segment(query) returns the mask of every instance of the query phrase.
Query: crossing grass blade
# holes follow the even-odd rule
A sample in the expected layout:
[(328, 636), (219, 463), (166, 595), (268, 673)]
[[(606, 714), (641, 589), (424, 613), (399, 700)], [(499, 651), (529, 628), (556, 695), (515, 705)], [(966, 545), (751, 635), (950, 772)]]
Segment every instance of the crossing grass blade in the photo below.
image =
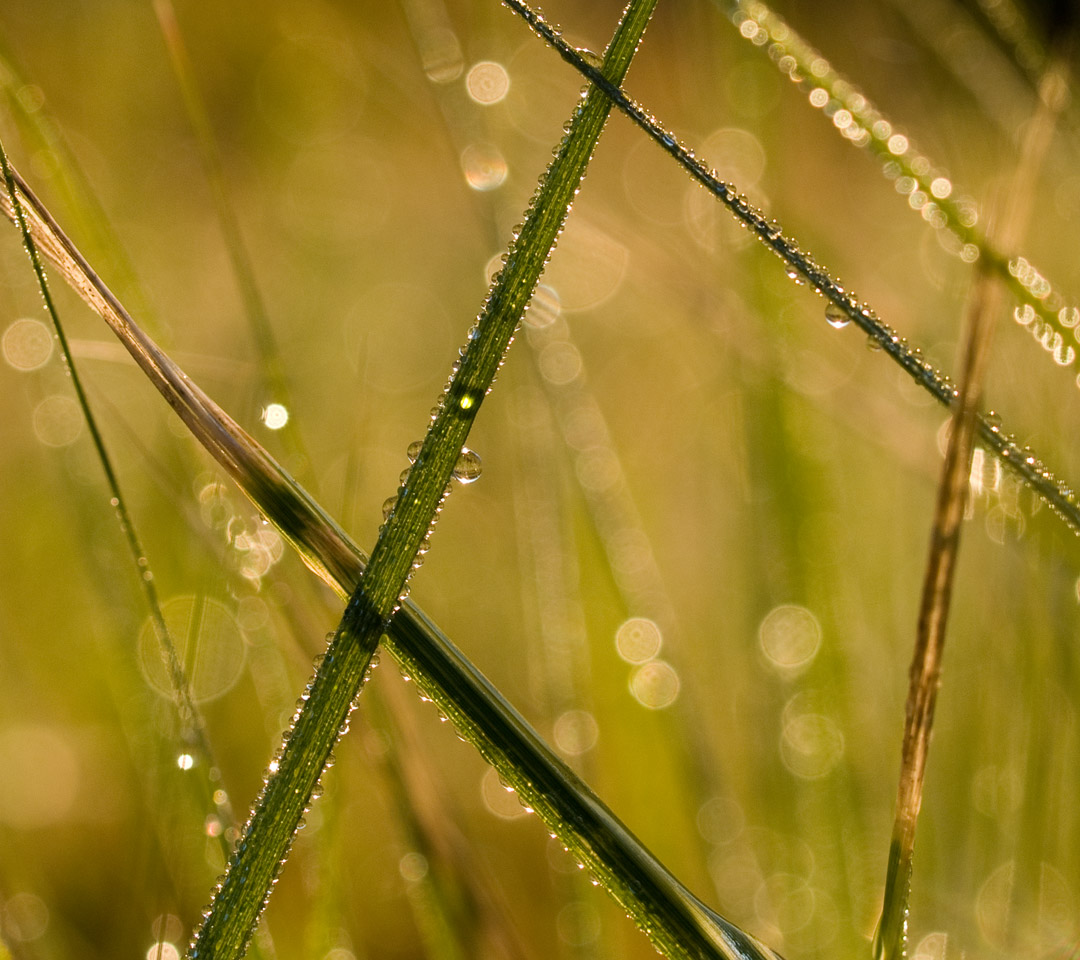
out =
[[(806, 284), (829, 302), (825, 310), (835, 312), (839, 322), (855, 324), (920, 387), (945, 407), (951, 407), (959, 392), (950, 378), (924, 360), (921, 354), (879, 317), (876, 311), (833, 278), (829, 271), (787, 234), (776, 220), (767, 219), (735, 186), (720, 179), (707, 164), (618, 86), (612, 84), (550, 25), (541, 14), (522, 0), (503, 0), (518, 15), (567, 62), (598, 87), (628, 116), (785, 264), (790, 278)], [(1072, 486), (1056, 477), (1039, 458), (1004, 430), (1000, 422), (980, 413), (977, 417), (977, 431), (982, 442), (1001, 459), (1003, 464), (1041, 497), (1075, 534), (1080, 534), (1080, 500)], [(1049, 105), (1057, 111), (1063, 106), (1063, 100), (1056, 96)]]
[[(567, 217), (612, 105), (599, 91), (593, 90), (578, 107), (559, 149), (539, 185), (519, 235), (511, 243), (505, 266), (495, 280), (465, 349), (439, 402), (424, 440), (390, 510), (361, 577), (349, 599), (344, 616), (303, 695), (222, 882), (188, 951), (191, 957), (233, 958), (243, 953), (339, 736), (348, 728), (348, 716), (355, 707), (372, 655), (400, 605), (423, 544), (428, 541), (465, 447), (469, 431), (488, 392)], [(625, 75), (652, 13), (656, 0), (638, 0), (629, 4), (605, 56), (605, 67), (617, 84)]]

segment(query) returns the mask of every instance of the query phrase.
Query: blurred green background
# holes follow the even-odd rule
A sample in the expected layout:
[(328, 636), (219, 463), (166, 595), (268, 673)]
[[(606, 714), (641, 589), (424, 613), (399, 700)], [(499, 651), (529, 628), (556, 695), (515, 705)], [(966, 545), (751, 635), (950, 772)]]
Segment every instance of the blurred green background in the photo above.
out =
[[(831, 329), (821, 302), (623, 117), (613, 116), (537, 299), (471, 438), (485, 472), (450, 498), (411, 595), (661, 859), (708, 903), (789, 957), (866, 956), (882, 895), (906, 689), (946, 415), (852, 328)], [(177, 3), (176, 14), (221, 152), (224, 177), (283, 358), (288, 396), (267, 389), (191, 126), (151, 2), (10, 0), (0, 12), (5, 103), (0, 130), (14, 162), (136, 317), (198, 383), (274, 453), (367, 550), (498, 262), (578, 97), (580, 78), (494, 1)], [(181, 951), (221, 865), (215, 837), (229, 826), (189, 788), (210, 763), (180, 742), (136, 578), (63, 366), (39, 322), (47, 318), (15, 230), (0, 231), (3, 425), (0, 528), (0, 936), (15, 958), (144, 956), (160, 938)], [(1073, 956), (1080, 930), (1080, 822), (1077, 818), (1077, 544), (1066, 528), (977, 451), (915, 861), (910, 954), (929, 958)], [(264, 957), (650, 957), (651, 946), (383, 659), (266, 914)], [(241, 819), (341, 604), (292, 557), (193, 441), (103, 325), (55, 280), (61, 311), (172, 625), (191, 640), (185, 651), (225, 789)], [(952, 371), (972, 273), (914, 213), (866, 152), (853, 148), (716, 6), (701, 0), (661, 2), (626, 87), (937, 363)], [(786, 3), (777, 10), (979, 203), (1009, 182), (1033, 89), (991, 24), (1005, 4)], [(1010, 316), (997, 331), (987, 401), (1065, 479), (1080, 483), (1077, 383)], [(1080, 292), (1078, 111), (1069, 108), (1046, 159), (1023, 252), (1065, 294)], [(621, 10), (618, 2), (559, 0), (544, 7), (575, 44), (602, 51)], [(71, 201), (78, 179), (62, 145), (76, 158), (98, 209)], [(276, 431), (271, 404), (285, 404), (290, 422)], [(108, 223), (131, 261), (104, 240)]]

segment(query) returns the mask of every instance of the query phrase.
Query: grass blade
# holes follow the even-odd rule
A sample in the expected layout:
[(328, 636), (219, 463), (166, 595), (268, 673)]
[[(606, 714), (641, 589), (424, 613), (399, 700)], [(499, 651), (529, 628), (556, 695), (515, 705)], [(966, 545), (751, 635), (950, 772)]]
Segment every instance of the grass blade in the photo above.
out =
[(1000, 288), (982, 271), (970, 305), (961, 387), (953, 415), (932, 528), (930, 554), (925, 575), (915, 648), (911, 666), (896, 813), (888, 861), (883, 914), (874, 940), (873, 955), (881, 960), (898, 960), (906, 949), (907, 916), (913, 847), (940, 676), (944, 640), (959, 544), (960, 528), (968, 496), (974, 433), (981, 389), (988, 360), (993, 320), (1001, 307)]
[[(201, 804), (204, 810), (215, 809), (229, 826), (234, 820), (230, 801), (216, 802), (214, 795), (226, 796), (220, 788), (220, 773), (211, 748), (202, 716), (196, 705), (185, 670), (163, 614), (152, 572), (120, 486), (113, 464), (94, 416), (48, 284), (44, 268), (26, 218), (6, 151), (0, 142), (0, 166), (7, 198), (22, 235), (24, 245), (61, 350), (62, 356), (96, 453), (103, 470), (117, 520), (130, 553), (137, 580), (162, 652), (180, 725), (180, 736), (186, 750), (193, 747), (200, 753), (205, 769), (214, 772), (209, 779), (197, 778)], [(228, 855), (228, 844), (223, 830), (217, 836), (223, 857)]]
[[(917, 383), (940, 403), (949, 408), (959, 394), (951, 379), (937, 370), (877, 315), (875, 310), (841, 285), (808, 253), (786, 235), (776, 220), (768, 220), (732, 185), (721, 180), (674, 135), (620, 89), (609, 82), (547, 23), (542, 16), (521, 0), (503, 0), (516, 13), (566, 61), (597, 86), (627, 115), (717, 199), (785, 264), (790, 278), (807, 284), (828, 301), (826, 311), (835, 312), (840, 324), (852, 322), (861, 329)], [(1030, 449), (1021, 446), (1012, 435), (1005, 432), (997, 419), (978, 413), (977, 428), (980, 439), (1020, 479), (1037, 493), (1075, 534), (1080, 535), (1080, 499), (1070, 485), (1058, 479)]]
[[(769, 958), (776, 955), (701, 903), (657, 859), (567, 765), (548, 746), (457, 647), (407, 598), (383, 642), (403, 671), (423, 690), (554, 834), (671, 957)], [(296, 550), (308, 567), (343, 597), (348, 597), (362, 576), (367, 557), (329, 516), (258, 444), (218, 406), (140, 329), (17, 174), (13, 175), (22, 198), (28, 203), (29, 227), (67, 281), (111, 327), (146, 374), (201, 443)]]
[[(882, 914), (873, 942), (873, 955), (880, 960), (897, 960), (906, 955), (908, 906), (914, 844), (940, 677), (945, 634), (959, 545), (961, 523), (969, 494), (974, 429), (988, 360), (994, 320), (1002, 308), (1002, 291), (985, 262), (979, 272), (969, 311), (961, 387), (954, 411), (938, 492), (909, 680), (895, 817), (888, 859)], [(1013, 178), (1001, 232), (1004, 243), (1016, 243), (1030, 217), (1033, 201), (1032, 185), (1046, 152), (1062, 101), (1057, 96), (1041, 96), (1039, 109), (1025, 136), (1021, 159)], [(1044, 94), (1057, 82), (1062, 63), (1057, 59), (1049, 64), (1041, 90)]]
[[(713, 0), (729, 14), (744, 37), (771, 57), (792, 81), (801, 84), (811, 79), (810, 103), (834, 119), (833, 128), (851, 144), (865, 148), (883, 164), (883, 172), (925, 222), (952, 235), (947, 248), (969, 263), (979, 259), (1021, 303), (1015, 314), (1057, 366), (1080, 371), (1080, 351), (1075, 347), (1076, 310), (1031, 262), (1016, 251), (1015, 244), (1004, 239), (995, 244), (980, 226), (976, 204), (892, 122), (784, 21), (758, 0), (727, 3)], [(1040, 82), (1039, 98), (1059, 111), (1069, 101), (1067, 59), (1054, 56)], [(837, 115), (842, 109), (851, 117), (851, 124), (836, 124)], [(762, 44), (759, 30), (768, 41)]]
[[(670, 957), (769, 958), (773, 953), (698, 901), (660, 863), (569, 768), (550, 749), (461, 652), (408, 599), (404, 602), (384, 642), (399, 664), (532, 809)], [(14, 179), (28, 210), (29, 226), (39, 245), (74, 289), (104, 319), (190, 430), (298, 552), (306, 564), (344, 597), (349, 595), (359, 581), (367, 559), (346, 534), (296, 482), (141, 330), (18, 174)]]
[[(520, 233), (512, 242), (505, 267), (497, 276), (467, 346), (439, 402), (424, 441), (388, 515), (362, 577), (351, 596), (343, 618), (296, 712), (281, 752), (271, 764), (269, 776), (203, 925), (198, 929), (188, 954), (192, 957), (235, 957), (242, 954), (338, 736), (344, 732), (375, 648), (407, 592), (407, 582), (423, 544), (428, 539), (476, 415), (491, 385), (564, 223), (612, 105), (599, 91), (592, 89), (580, 105), (554, 159), (540, 183)], [(629, 3), (604, 59), (604, 71), (618, 84), (625, 75), (655, 5), (655, 0)], [(681, 943), (657, 935), (645, 916), (634, 917), (668, 953), (681, 949)]]

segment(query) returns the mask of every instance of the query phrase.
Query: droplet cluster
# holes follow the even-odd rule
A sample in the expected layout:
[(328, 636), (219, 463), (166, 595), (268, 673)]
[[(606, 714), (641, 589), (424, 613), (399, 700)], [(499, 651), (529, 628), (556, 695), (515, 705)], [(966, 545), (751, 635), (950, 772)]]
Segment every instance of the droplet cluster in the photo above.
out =
[(941, 247), (970, 264), (983, 257), (1018, 297), (1027, 300), (1031, 315), (1038, 315), (1043, 323), (1032, 332), (1059, 366), (1080, 365), (1080, 355), (1061, 344), (1068, 332), (1061, 313), (1069, 310), (1061, 294), (1055, 291), (1047, 279), (1022, 256), (1007, 260), (994, 251), (977, 228), (979, 213), (972, 197), (958, 193), (949, 175), (919, 150), (907, 135), (897, 129), (857, 88), (838, 74), (827, 61), (760, 0), (743, 0), (732, 5), (731, 18), (741, 35), (766, 51), (769, 57), (792, 82), (807, 89), (809, 103), (823, 112), (840, 134), (855, 145), (869, 149), (882, 163), (882, 172), (915, 211), (937, 231)]
[[(289, 798), (301, 802), (301, 812), (272, 869), (271, 880), (247, 930), (241, 953), (245, 951), (258, 919), (267, 904), (297, 835), (306, 827), (306, 817), (313, 802), (323, 795), (322, 777), (335, 763), (333, 745), (349, 731), (351, 714), (357, 709), (360, 694), (380, 661), (373, 653), (364, 665), (361, 680), (344, 709), (324, 756), (314, 762), (300, 750), (290, 750), (290, 745), (307, 711), (312, 710), (313, 698), (321, 679), (324, 695), (332, 682), (340, 681), (344, 676), (339, 672), (334, 681), (329, 681), (322, 675), (338, 666), (343, 655), (340, 648), (341, 630), (327, 634), (328, 650), (313, 660), (314, 673), (298, 698), (290, 721), (263, 774), (262, 785), (239, 836), (239, 841), (222, 875), (213, 887), (210, 904), (202, 911), (202, 921), (193, 932), (187, 955), (192, 958), (214, 955), (216, 942), (203, 943), (205, 925), (214, 914), (216, 900), (229, 888), (240, 889), (248, 881), (254, 862), (253, 853), (273, 841), (269, 834), (277, 827), (277, 822), (270, 822), (266, 812), (269, 794), (280, 784), (297, 784), (311, 779), (304, 795), (300, 786), (292, 786), (296, 796)], [(230, 918), (226, 911), (217, 916), (220, 925), (228, 924)], [(286, 757), (292, 757), (294, 769), (286, 771)], [(283, 812), (279, 808), (274, 816), (280, 818)], [(314, 733), (309, 723), (308, 735)], [(280, 779), (290, 775), (288, 782)]]

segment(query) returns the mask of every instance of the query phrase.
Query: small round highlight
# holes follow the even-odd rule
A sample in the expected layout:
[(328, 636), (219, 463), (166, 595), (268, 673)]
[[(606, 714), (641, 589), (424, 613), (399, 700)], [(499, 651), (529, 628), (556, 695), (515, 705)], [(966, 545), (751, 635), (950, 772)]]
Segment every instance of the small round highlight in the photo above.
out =
[(3, 906), (0, 922), (5, 938), (19, 942), (27, 942), (37, 940), (46, 932), (49, 922), (49, 912), (46, 904), (40, 897), (28, 892), (20, 892), (11, 897)]
[(562, 753), (571, 756), (579, 756), (591, 750), (596, 744), (599, 733), (598, 725), (593, 714), (583, 710), (573, 709), (564, 712), (556, 719), (553, 732), (555, 744)]
[(413, 851), (405, 854), (399, 861), (399, 871), (401, 875), (407, 882), (414, 883), (419, 882), (427, 875), (429, 867), (428, 860), (421, 853)]
[[(1033, 889), (1027, 885), (1026, 871), (1021, 881), (1016, 861), (1010, 860), (1001, 864), (991, 872), (981, 886), (975, 898), (975, 917), (982, 937), (994, 950), (1010, 955), (1047, 958), (1067, 955), (1067, 946), (1075, 942), (1080, 931), (1076, 898), (1066, 877), (1051, 863), (1044, 861), (1039, 865), (1038, 877)], [(1024, 895), (1018, 899), (1015, 886), (1018, 881), (1025, 883)]]
[(564, 386), (574, 381), (580, 375), (583, 365), (583, 360), (576, 346), (566, 341), (556, 341), (545, 347), (541, 353), (538, 362), (541, 373), (545, 380), (557, 386)]
[(930, 186), (930, 191), (933, 196), (938, 199), (945, 199), (951, 195), (953, 187), (951, 181), (944, 177), (937, 177), (932, 182)]
[(6, 362), (15, 369), (24, 372), (35, 370), (45, 365), (50, 358), (53, 350), (53, 335), (47, 326), (39, 320), (28, 318), (23, 318), (15, 321), (7, 327), (0, 342), (0, 349)]
[[(222, 603), (210, 598), (189, 595), (173, 598), (162, 605), (163, 618), (178, 660), (184, 671), (191, 695), (195, 702), (207, 702), (223, 695), (239, 680), (246, 660), (246, 644), (236, 619)], [(174, 695), (173, 681), (154, 622), (148, 618), (141, 630), (138, 641), (139, 660), (144, 679), (159, 695), (171, 699)]]
[(461, 166), (467, 182), (472, 189), (482, 192), (490, 191), (498, 188), (505, 182), (508, 172), (508, 166), (502, 153), (495, 145), (488, 143), (473, 143), (465, 148), (461, 156)]
[(733, 798), (716, 796), (703, 803), (698, 811), (696, 819), (698, 830), (703, 839), (717, 846), (732, 842), (741, 834), (745, 826), (745, 815), (740, 805)]
[(180, 960), (181, 955), (178, 949), (172, 942), (165, 941), (155, 943), (149, 947), (145, 955), (146, 960)]
[(465, 81), (468, 94), (474, 102), (484, 105), (490, 105), (500, 102), (506, 97), (510, 87), (510, 79), (506, 68), (500, 63), (489, 61), (480, 61), (469, 70)]
[(830, 718), (820, 714), (805, 713), (795, 715), (785, 724), (780, 742), (781, 758), (786, 768), (796, 777), (807, 780), (820, 779), (830, 773), (843, 756), (845, 748), (844, 737), (836, 723)]
[(285, 406), (279, 403), (271, 403), (264, 408), (261, 414), (261, 419), (268, 429), (273, 430), (278, 430), (284, 427), (287, 423), (289, 419), (289, 411)]
[(558, 292), (552, 286), (541, 284), (536, 288), (524, 318), (525, 324), (534, 329), (542, 329), (548, 327), (557, 320), (561, 312), (561, 305)]
[(82, 412), (77, 402), (72, 398), (61, 395), (52, 395), (41, 401), (34, 410), (32, 420), (34, 432), (40, 442), (51, 447), (64, 447), (73, 443), (81, 433), (84, 421)]
[(895, 156), (900, 156), (906, 153), (909, 147), (909, 141), (903, 134), (893, 134), (887, 141), (888, 150)]
[(438, 84), (449, 83), (459, 78), (464, 68), (462, 52), (457, 35), (451, 29), (434, 29), (421, 37), (421, 65), (429, 80)]
[(814, 658), (820, 648), (822, 636), (820, 624), (812, 612), (802, 606), (786, 604), (776, 607), (766, 615), (759, 628), (759, 640), (762, 650), (770, 665), (781, 670), (796, 670), (806, 667)]
[(584, 947), (595, 942), (599, 937), (601, 929), (600, 917), (593, 904), (582, 901), (573, 901), (562, 908), (556, 918), (556, 928), (560, 941), (572, 947)]
[(643, 664), (657, 656), (662, 646), (662, 635), (659, 627), (653, 620), (641, 617), (634, 617), (623, 622), (616, 631), (615, 641), (618, 654), (625, 662), (633, 664)]
[(948, 936), (946, 932), (936, 931), (926, 935), (918, 942), (912, 955), (912, 960), (946, 960), (949, 953), (948, 948)]
[(681, 683), (678, 674), (670, 664), (660, 660), (653, 660), (638, 668), (633, 674), (630, 681), (630, 690), (635, 699), (644, 707), (657, 710), (669, 707), (678, 699)]

